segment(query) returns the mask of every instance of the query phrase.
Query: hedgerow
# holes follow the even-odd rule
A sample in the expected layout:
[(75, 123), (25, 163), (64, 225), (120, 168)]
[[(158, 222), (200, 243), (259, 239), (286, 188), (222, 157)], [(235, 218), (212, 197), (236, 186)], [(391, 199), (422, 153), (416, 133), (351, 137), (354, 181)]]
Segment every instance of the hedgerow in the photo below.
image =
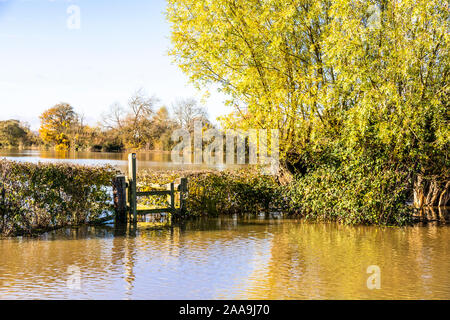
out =
[[(140, 186), (144, 186), (152, 184), (166, 184), (182, 177), (188, 178), (188, 183), (189, 195), (186, 200), (188, 213), (195, 216), (202, 215), (211, 215), (235, 213), (257, 213), (263, 211), (267, 212), (272, 211), (278, 211), (287, 206), (282, 190), (274, 176), (264, 175), (256, 168), (245, 168), (247, 169), (216, 171), (212, 170), (192, 171), (187, 170), (183, 171), (157, 171), (145, 170), (139, 173), (138, 180)], [(167, 201), (163, 204), (168, 205)]]
[(108, 166), (100, 167), (91, 167), (68, 164), (41, 163), (37, 164), (16, 162), (5, 160), (0, 160), (0, 235), (6, 236), (22, 234), (29, 235), (40, 230), (47, 230), (60, 227), (77, 225), (92, 221), (99, 217), (104, 211), (110, 208), (111, 196), (110, 191), (111, 181), (116, 172), (113, 168)]

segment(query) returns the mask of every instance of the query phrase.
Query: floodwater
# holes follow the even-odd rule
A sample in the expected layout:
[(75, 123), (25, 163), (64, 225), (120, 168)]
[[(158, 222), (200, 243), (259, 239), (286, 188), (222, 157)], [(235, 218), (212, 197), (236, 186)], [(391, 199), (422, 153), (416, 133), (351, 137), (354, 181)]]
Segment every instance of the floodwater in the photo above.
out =
[(240, 217), (229, 216), (194, 220), (159, 230), (149, 229), (144, 223), (134, 227), (88, 227), (55, 231), (34, 239), (18, 238), (0, 240), (0, 299), (236, 299), (450, 299), (450, 225), (432, 223), (401, 228), (388, 228), (307, 223), (300, 220), (266, 216)]
[[(442, 221), (401, 228), (387, 228), (307, 223), (302, 221), (277, 217), (234, 217), (204, 218), (161, 229), (149, 229), (147, 224), (140, 224), (136, 227), (87, 227), (55, 231), (34, 239), (20, 238), (0, 240), (0, 299), (244, 299), (450, 299), (450, 227), (441, 214), (433, 211), (427, 214), (429, 219)], [(89, 165), (109, 164), (125, 172), (127, 167), (127, 153), (63, 152), (28, 150), (22, 151), (0, 150), (0, 158), (31, 162), (65, 162)], [(181, 166), (171, 163), (169, 153), (145, 152), (138, 154), (138, 169), (192, 169), (209, 167)]]
[[(128, 153), (122, 153), (93, 152), (73, 151), (56, 151), (52, 150), (48, 151), (40, 150), (12, 150), (0, 149), (0, 159), (4, 158), (10, 160), (35, 163), (42, 162), (54, 162), (73, 163), (83, 165), (111, 165), (125, 173), (128, 167)], [(138, 169), (169, 170), (192, 169), (217, 169), (221, 170), (227, 168), (237, 168), (237, 165), (217, 165), (213, 164), (209, 165), (205, 164), (199, 165), (177, 164), (171, 161), (171, 156), (170, 152), (154, 151), (138, 152), (137, 157)]]

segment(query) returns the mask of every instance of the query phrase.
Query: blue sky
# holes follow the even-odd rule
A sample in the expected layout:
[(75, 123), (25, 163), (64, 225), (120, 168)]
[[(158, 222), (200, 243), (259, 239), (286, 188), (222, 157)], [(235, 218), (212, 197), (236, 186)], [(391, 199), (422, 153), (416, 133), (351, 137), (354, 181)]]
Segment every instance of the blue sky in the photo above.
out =
[[(18, 119), (29, 122), (33, 129), (39, 128), (38, 116), (46, 109), (60, 102), (68, 102), (79, 112), (84, 114), (90, 124), (94, 124), (113, 102), (119, 102), (125, 106), (128, 99), (137, 89), (142, 88), (150, 95), (157, 95), (165, 105), (169, 106), (179, 97), (195, 97), (200, 100), (204, 95), (188, 83), (188, 77), (182, 73), (167, 54), (170, 44), (170, 29), (164, 14), (166, 2), (161, 0), (0, 0), (0, 119)], [(224, 97), (212, 90), (212, 96), (204, 102), (212, 119), (230, 111), (223, 103)], [(69, 28), (75, 11), (67, 12), (72, 5), (80, 10), (80, 29)]]

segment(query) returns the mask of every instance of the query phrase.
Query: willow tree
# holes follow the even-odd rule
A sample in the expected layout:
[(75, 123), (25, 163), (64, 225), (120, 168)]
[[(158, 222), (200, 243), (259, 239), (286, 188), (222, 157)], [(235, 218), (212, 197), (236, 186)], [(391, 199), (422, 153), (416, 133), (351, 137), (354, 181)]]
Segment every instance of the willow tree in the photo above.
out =
[(303, 157), (311, 152), (319, 154), (315, 157), (308, 157), (308, 162), (320, 162), (326, 150), (331, 150), (338, 162), (353, 161), (358, 165), (363, 161), (378, 161), (397, 170), (397, 163), (412, 171), (417, 177), (421, 174), (440, 175), (448, 180), (449, 119), (448, 106), (449, 54), (449, 14), (448, 1), (436, 0), (350, 1), (298, 0), (168, 0), (168, 18), (172, 25), (173, 56), (179, 65), (199, 87), (214, 84), (230, 97), (229, 103), (235, 107), (235, 112), (223, 119), (227, 127), (275, 128), (280, 130), (281, 157), (285, 159), (292, 153)]
[(328, 58), (327, 63), (333, 66), (336, 73), (336, 86), (340, 91), (334, 94), (350, 107), (345, 113), (342, 137), (351, 156), (358, 159), (369, 157), (396, 170), (408, 170), (415, 185), (415, 199), (417, 205), (445, 205), (450, 198), (450, 166), (449, 85), (450, 68), (449, 59), (449, 24), (450, 18), (448, 1), (410, 0), (399, 1), (338, 1), (332, 6), (330, 14), (335, 17), (330, 25), (330, 31), (324, 42)]
[(219, 0), (210, 1), (182, 0), (168, 0), (168, 17), (172, 25), (172, 41), (174, 45), (172, 53), (179, 65), (199, 87), (210, 84), (218, 84), (221, 90), (230, 97), (228, 103), (235, 107), (235, 113), (223, 119), (226, 126), (235, 128), (280, 129), (281, 157), (285, 157), (288, 152), (300, 148), (308, 143), (310, 137), (312, 124), (316, 118), (323, 119), (326, 106), (322, 100), (329, 85), (334, 81), (333, 69), (325, 66), (322, 43), (327, 34), (327, 27), (331, 20), (328, 14), (330, 5), (324, 2), (314, 1), (286, 1), (282, 0), (268, 1), (251, 0), (241, 1)]

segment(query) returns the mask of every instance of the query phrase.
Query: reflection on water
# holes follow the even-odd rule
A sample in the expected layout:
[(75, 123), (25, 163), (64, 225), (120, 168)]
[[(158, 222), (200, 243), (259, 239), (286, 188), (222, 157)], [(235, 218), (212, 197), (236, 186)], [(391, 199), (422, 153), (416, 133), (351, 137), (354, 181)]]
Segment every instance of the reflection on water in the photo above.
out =
[[(87, 152), (79, 151), (63, 151), (23, 150), (4, 150), (0, 149), (0, 158), (5, 158), (10, 160), (30, 162), (36, 163), (40, 161), (43, 162), (63, 162), (74, 163), (84, 165), (104, 165), (109, 164), (125, 172), (128, 166), (128, 153)], [(171, 157), (170, 152), (149, 151), (151, 152), (141, 152), (137, 153), (138, 169), (155, 169), (159, 170), (172, 169), (224, 169), (225, 165), (180, 165), (171, 162)], [(234, 168), (239, 166), (230, 166)]]
[[(419, 299), (450, 299), (450, 227), (431, 224), (402, 228), (353, 227), (334, 224), (313, 224), (291, 219), (276, 219), (223, 217), (190, 221), (185, 224), (162, 230), (105, 227), (62, 230), (50, 233), (37, 239), (14, 239), (0, 240), (0, 299), (18, 298), (127, 299)], [(367, 268), (370, 264), (381, 267), (381, 290), (367, 289)], [(67, 286), (69, 266), (79, 266), (81, 273), (81, 290), (71, 289)]]

